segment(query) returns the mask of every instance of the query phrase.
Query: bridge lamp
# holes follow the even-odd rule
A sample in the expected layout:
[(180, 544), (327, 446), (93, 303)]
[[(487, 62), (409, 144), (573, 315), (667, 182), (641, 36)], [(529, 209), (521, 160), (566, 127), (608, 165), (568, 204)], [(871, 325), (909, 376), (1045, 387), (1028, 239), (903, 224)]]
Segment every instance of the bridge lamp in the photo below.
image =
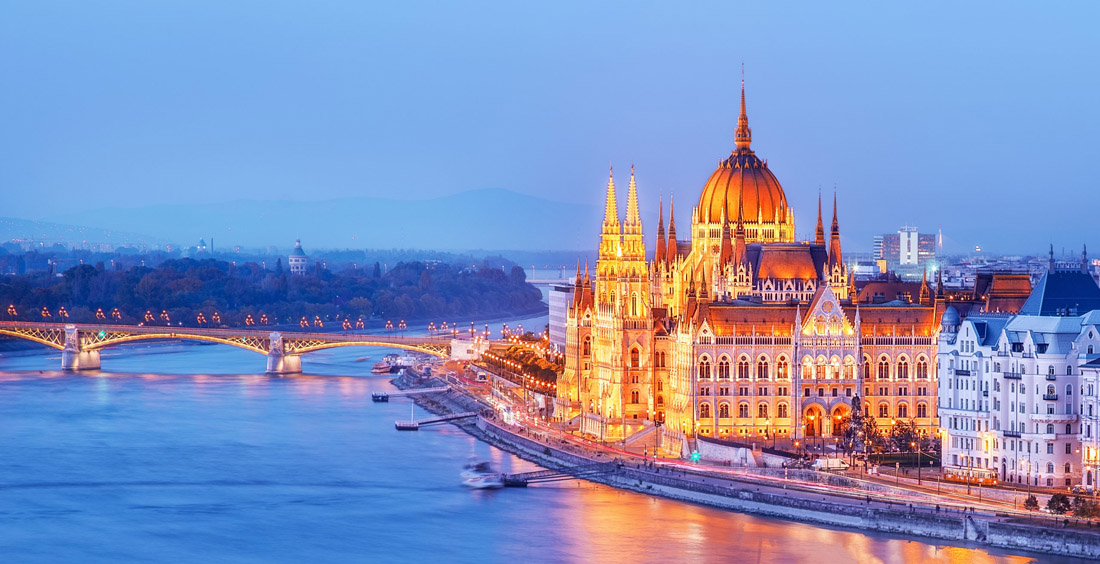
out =
[(101, 329), (98, 333), (98, 337), (101, 339), (105, 338), (106, 336), (106, 332), (102, 330)]

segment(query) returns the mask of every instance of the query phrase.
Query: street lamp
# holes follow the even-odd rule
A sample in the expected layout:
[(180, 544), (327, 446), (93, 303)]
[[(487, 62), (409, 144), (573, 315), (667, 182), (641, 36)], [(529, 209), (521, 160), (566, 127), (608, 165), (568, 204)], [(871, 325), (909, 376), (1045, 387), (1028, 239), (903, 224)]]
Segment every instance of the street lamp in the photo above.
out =
[(911, 448), (915, 448), (917, 453), (918, 482), (919, 486), (921, 483), (921, 451), (918, 443), (914, 441), (910, 443)]

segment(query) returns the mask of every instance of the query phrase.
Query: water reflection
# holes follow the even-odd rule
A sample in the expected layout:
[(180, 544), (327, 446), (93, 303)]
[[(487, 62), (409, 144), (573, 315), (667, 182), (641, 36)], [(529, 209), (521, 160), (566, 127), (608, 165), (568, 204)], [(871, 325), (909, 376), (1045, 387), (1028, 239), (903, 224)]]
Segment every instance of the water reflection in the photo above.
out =
[(944, 563), (1029, 562), (1029, 558), (760, 518), (644, 496), (577, 481), (501, 491), (467, 491), (459, 486), (458, 470), (471, 457), (491, 460), (496, 467), (515, 472), (536, 469), (530, 464), (474, 440), (453, 427), (439, 426), (412, 433), (394, 432), (392, 421), (410, 416), (407, 400), (373, 405), (370, 392), (391, 389), (385, 378), (371, 376), (361, 356), (381, 357), (385, 350), (336, 349), (321, 362), (304, 364), (312, 374), (274, 377), (259, 375), (259, 355), (231, 347), (167, 345), (162, 349), (136, 348), (103, 362), (108, 372), (69, 374), (57, 372), (51, 354), (0, 359), (0, 553), (7, 562), (127, 562), (163, 560), (237, 562), (360, 561), (369, 562), (789, 562)]

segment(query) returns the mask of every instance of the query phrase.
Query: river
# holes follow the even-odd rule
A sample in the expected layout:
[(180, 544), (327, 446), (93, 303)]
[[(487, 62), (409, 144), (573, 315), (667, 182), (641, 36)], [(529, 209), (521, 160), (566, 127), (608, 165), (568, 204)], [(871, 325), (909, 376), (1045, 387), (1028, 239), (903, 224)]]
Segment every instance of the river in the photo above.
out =
[[(943, 546), (931, 542), (832, 529), (720, 511), (575, 481), (496, 491), (470, 491), (459, 486), (460, 467), (471, 458), (489, 459), (506, 471), (531, 471), (532, 465), (479, 442), (448, 425), (406, 433), (395, 432), (392, 421), (410, 416), (409, 400), (372, 404), (370, 392), (391, 389), (386, 378), (369, 374), (370, 365), (389, 350), (340, 348), (308, 354), (302, 363), (307, 374), (282, 377), (263, 375), (264, 358), (230, 346), (167, 343), (125, 346), (102, 353), (103, 372), (60, 373), (58, 352), (0, 357), (0, 562), (518, 562), (953, 562), (1031, 562), (1031, 558), (980, 549)], [(525, 326), (542, 328), (544, 317), (522, 321)], [(1072, 559), (1044, 558), (1043, 562), (1077, 562)]]

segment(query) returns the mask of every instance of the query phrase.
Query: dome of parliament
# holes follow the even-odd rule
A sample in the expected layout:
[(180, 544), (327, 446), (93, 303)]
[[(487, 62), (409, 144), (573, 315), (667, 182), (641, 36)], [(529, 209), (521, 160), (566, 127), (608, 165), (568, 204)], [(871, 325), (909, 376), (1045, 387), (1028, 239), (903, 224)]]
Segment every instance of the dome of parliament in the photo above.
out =
[(759, 159), (751, 149), (751, 130), (748, 125), (745, 107), (744, 87), (742, 83), (741, 106), (735, 138), (737, 147), (728, 158), (722, 161), (716, 171), (710, 176), (700, 196), (695, 220), (700, 223), (718, 223), (724, 215), (729, 222), (735, 222), (740, 209), (744, 215), (744, 221), (756, 223), (758, 219), (766, 223), (786, 223), (788, 219), (788, 204), (782, 186), (764, 162)]

